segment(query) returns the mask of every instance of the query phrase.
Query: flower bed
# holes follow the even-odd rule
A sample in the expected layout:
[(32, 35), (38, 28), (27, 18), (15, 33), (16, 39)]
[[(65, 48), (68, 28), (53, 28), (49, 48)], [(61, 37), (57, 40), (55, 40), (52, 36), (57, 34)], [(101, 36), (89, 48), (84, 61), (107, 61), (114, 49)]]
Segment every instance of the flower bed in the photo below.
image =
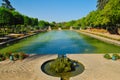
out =
[(29, 56), (29, 55), (26, 54), (22, 52), (18, 52), (20, 53), (0, 53), (0, 61), (5, 61), (3, 60), (9, 59), (13, 61), (18, 60), (22, 60)]

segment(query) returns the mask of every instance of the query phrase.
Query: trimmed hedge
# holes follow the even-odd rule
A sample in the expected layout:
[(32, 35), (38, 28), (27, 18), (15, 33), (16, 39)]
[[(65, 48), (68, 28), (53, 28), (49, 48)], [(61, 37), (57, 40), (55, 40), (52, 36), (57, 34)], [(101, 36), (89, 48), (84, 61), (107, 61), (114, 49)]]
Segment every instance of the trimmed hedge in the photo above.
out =
[(120, 55), (116, 53), (112, 54), (112, 57), (111, 55), (107, 53), (107, 54), (104, 55), (104, 58), (109, 59), (115, 60), (120, 59)]
[(112, 59), (111, 58), (110, 54), (106, 54), (105, 53), (104, 58), (108, 59)]

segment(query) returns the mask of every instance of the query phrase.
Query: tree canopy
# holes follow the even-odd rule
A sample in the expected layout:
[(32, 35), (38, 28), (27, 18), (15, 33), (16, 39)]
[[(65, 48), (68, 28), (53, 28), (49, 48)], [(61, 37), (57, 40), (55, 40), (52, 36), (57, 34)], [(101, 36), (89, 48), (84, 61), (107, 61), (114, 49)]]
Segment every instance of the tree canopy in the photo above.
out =
[(105, 5), (107, 4), (109, 0), (98, 0), (97, 3), (97, 8), (100, 10), (104, 9)]
[(77, 27), (81, 28), (79, 27), (84, 28), (90, 27), (97, 28), (102, 28), (106, 29), (111, 33), (118, 34), (118, 29), (120, 26), (120, 0), (98, 0), (97, 8), (98, 8), (97, 10), (93, 11), (92, 11), (86, 16), (78, 20), (74, 20), (74, 24), (73, 21), (67, 22), (65, 22), (64, 26), (73, 26), (79, 28)]
[(15, 7), (14, 9), (9, 0), (1, 0), (3, 1), (2, 6), (3, 7), (11, 10), (15, 10)]
[[(48, 26), (52, 26), (50, 27), (55, 28), (61, 27), (62, 28), (69, 29), (72, 25), (72, 27), (77, 29), (81, 28), (85, 28), (84, 29), (88, 27), (98, 28), (102, 28), (106, 29), (111, 33), (118, 34), (118, 28), (120, 28), (120, 0), (98, 0), (97, 3), (97, 10), (91, 11), (89, 14), (82, 18), (77, 20), (73, 20), (66, 22), (62, 22), (58, 23), (54, 22), (49, 23), (49, 22), (42, 20), (38, 21), (38, 19), (37, 18), (33, 18), (22, 14), (14, 10), (12, 10), (10, 9), (12, 8), (8, 7), (6, 7), (11, 5), (9, 1), (10, 0), (3, 0), (4, 2), (4, 3), (0, 8), (0, 27), (4, 28), (9, 25), (14, 26), (20, 25), (21, 26), (25, 26), (21, 28), (25, 28), (27, 31), (27, 29), (29, 25), (29, 29), (37, 28), (38, 29), (48, 28)], [(8, 5), (6, 6), (4, 4)], [(33, 27), (36, 26), (38, 27)], [(12, 27), (15, 28), (17, 27)]]

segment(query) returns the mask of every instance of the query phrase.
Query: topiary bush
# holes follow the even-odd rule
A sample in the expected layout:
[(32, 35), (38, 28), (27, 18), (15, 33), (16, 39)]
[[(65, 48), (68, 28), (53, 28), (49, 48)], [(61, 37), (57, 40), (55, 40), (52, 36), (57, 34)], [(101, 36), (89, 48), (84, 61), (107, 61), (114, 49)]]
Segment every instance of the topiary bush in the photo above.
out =
[(5, 58), (5, 59), (9, 59), (12, 53), (5, 53), (3, 54)]
[(12, 60), (13, 61), (18, 60), (22, 60), (29, 56), (29, 55), (26, 54), (22, 52), (18, 53), (0, 53), (0, 61), (2, 61), (8, 59)]
[(110, 54), (106, 54), (105, 53), (104, 58), (109, 59), (115, 60), (120, 59), (120, 55), (116, 53), (114, 55), (113, 53), (111, 57)]
[(111, 58), (110, 54), (106, 54), (105, 53), (104, 58), (108, 59), (112, 59)]
[(25, 59), (24, 58), (25, 53), (21, 53), (23, 52), (19, 53), (19, 59), (21, 60)]
[(28, 55), (22, 52), (21, 52), (17, 55), (19, 55), (19, 59), (22, 60), (26, 58), (27, 56), (28, 58)]
[(18, 53), (14, 53), (14, 60), (20, 59), (19, 58), (19, 54)]
[(49, 64), (51, 71), (55, 71), (57, 73), (64, 73), (69, 72), (73, 70), (74, 70), (75, 66), (74, 68), (73, 61), (71, 59), (62, 57), (63, 58), (58, 58), (54, 60), (51, 64)]
[(117, 54), (113, 54), (112, 56), (112, 60), (115, 60), (120, 59), (120, 56)]
[(6, 60), (5, 59), (4, 55), (0, 53), (0, 61)]

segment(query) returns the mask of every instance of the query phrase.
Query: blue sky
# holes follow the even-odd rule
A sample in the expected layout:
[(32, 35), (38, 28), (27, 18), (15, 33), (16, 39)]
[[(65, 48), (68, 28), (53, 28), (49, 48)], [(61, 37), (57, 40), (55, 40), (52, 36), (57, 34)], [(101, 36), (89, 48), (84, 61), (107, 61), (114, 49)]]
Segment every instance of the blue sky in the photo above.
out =
[[(13, 7), (15, 7), (16, 10), (25, 15), (27, 15), (31, 17), (35, 17), (39, 19), (39, 20), (43, 20), (51, 22), (53, 21), (60, 22), (68, 21), (72, 20), (76, 20), (81, 18), (87, 15), (90, 11), (95, 10), (96, 10), (96, 6), (97, 0), (9, 0), (11, 3)], [(0, 0), (0, 5), (2, 1), (3, 0)]]

